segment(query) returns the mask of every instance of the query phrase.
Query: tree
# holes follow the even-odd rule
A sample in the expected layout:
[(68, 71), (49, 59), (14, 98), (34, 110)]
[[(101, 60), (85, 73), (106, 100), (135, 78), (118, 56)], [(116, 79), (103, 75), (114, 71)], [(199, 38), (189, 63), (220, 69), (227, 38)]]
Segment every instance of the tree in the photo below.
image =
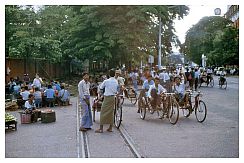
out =
[(235, 28), (230, 26), (231, 27), (227, 26), (229, 27), (224, 28), (222, 32), (217, 35), (213, 41), (213, 44), (214, 50), (210, 51), (209, 55), (208, 56), (208, 62), (213, 65), (217, 65), (221, 66), (224, 65), (239, 65), (239, 39), (238, 41), (239, 34), (239, 30)]
[[(199, 64), (201, 63), (201, 58), (202, 54), (206, 54), (208, 58), (208, 54), (213, 53), (214, 50), (216, 50), (213, 42), (216, 36), (223, 31), (226, 27), (228, 25), (232, 22), (231, 21), (222, 17), (216, 16), (211, 16), (209, 17), (205, 17), (201, 19), (198, 23), (188, 30), (186, 36), (186, 40), (184, 44), (184, 53), (186, 53), (187, 57), (196, 63)], [(212, 58), (214, 58), (214, 55), (212, 55)], [(214, 54), (217, 55), (217, 53)]]

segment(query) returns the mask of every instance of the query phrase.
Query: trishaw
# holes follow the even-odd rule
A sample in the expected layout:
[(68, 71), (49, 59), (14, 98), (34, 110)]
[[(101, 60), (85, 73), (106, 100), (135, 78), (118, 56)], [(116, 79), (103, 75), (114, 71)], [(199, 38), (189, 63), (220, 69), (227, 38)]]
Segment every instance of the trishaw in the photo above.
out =
[(218, 85), (219, 83), (219, 88), (221, 88), (226, 89), (227, 87), (227, 81), (225, 77), (225, 76), (221, 75), (218, 79), (219, 81)]
[(206, 118), (207, 112), (207, 108), (205, 103), (201, 98), (203, 94), (200, 91), (196, 92), (191, 90), (187, 90), (187, 91), (189, 106), (187, 107), (182, 106), (184, 105), (183, 103), (179, 103), (179, 109), (181, 109), (184, 117), (189, 117), (194, 111), (195, 113), (195, 115), (198, 122), (202, 123)]
[(142, 90), (140, 97), (138, 100), (138, 107), (140, 115), (140, 117), (143, 121), (145, 118), (146, 112), (147, 110), (152, 114), (156, 111), (159, 118), (162, 119), (166, 116), (166, 118), (168, 118), (170, 123), (172, 124), (176, 124), (178, 120), (179, 116), (179, 106), (174, 96), (174, 93), (164, 93), (156, 97), (157, 102), (150, 101), (150, 100), (147, 96), (146, 98), (145, 92), (146, 91)]
[[(213, 87), (214, 85), (214, 80), (212, 74), (210, 76), (209, 74), (205, 76), (201, 76), (198, 83), (199, 83), (199, 87), (204, 86), (201, 84), (205, 83), (206, 86), (210, 85), (210, 87)], [(207, 80), (209, 77), (209, 81)]]

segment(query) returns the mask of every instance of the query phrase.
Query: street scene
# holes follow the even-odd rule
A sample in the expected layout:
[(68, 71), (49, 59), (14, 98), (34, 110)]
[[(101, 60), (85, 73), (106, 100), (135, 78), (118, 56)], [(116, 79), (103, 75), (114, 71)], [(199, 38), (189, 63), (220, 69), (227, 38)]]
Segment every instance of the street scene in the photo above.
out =
[(240, 158), (239, 128), (239, 5), (224, 5), (220, 6), (194, 5), (88, 5), (5, 5), (5, 143), (5, 158), (181, 158)]

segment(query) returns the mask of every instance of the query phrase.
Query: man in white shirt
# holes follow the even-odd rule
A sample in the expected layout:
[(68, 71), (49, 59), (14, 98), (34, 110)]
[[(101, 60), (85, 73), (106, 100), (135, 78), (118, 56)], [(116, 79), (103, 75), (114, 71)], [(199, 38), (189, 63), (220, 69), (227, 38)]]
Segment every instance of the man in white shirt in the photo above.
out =
[(167, 89), (168, 92), (171, 92), (170, 87), (171, 87), (170, 84), (170, 77), (167, 71), (166, 72), (166, 68), (162, 68), (162, 71), (159, 75), (160, 83), (163, 87)]
[(166, 92), (168, 91), (165, 88), (159, 84), (160, 82), (159, 78), (157, 76), (154, 80), (154, 84), (152, 85), (150, 85), (148, 92), (149, 101), (150, 101), (152, 107), (154, 108), (159, 105), (160, 105), (161, 99), (160, 95), (161, 95)]
[(115, 78), (118, 82), (119, 86), (119, 90), (120, 89), (124, 90), (124, 83), (125, 79), (119, 75), (121, 75), (121, 70), (116, 70), (115, 73)]
[(83, 75), (83, 80), (80, 81), (78, 85), (78, 89), (80, 102), (83, 112), (83, 114), (81, 120), (81, 124), (80, 131), (88, 131), (86, 130), (91, 129), (92, 124), (93, 125), (92, 121), (92, 117), (90, 103), (90, 87), (89, 76), (87, 72), (84, 72)]
[(28, 99), (25, 103), (25, 110), (26, 110), (30, 111), (35, 110), (34, 96), (33, 94), (29, 94)]
[(36, 74), (36, 76), (34, 80), (33, 81), (33, 86), (38, 87), (40, 90), (41, 86), (42, 82), (43, 83), (42, 79), (40, 78), (38, 74)]
[(100, 89), (104, 89), (105, 88), (104, 96), (104, 100), (102, 104), (100, 116), (100, 128), (95, 131), (97, 133), (102, 133), (103, 131), (103, 125), (105, 124), (109, 124), (109, 128), (107, 130), (108, 132), (112, 132), (112, 128), (114, 119), (114, 111), (115, 97), (113, 97), (117, 94), (118, 86), (119, 88), (118, 82), (115, 78), (115, 72), (114, 70), (110, 70), (110, 78), (106, 80), (105, 79), (101, 85), (100, 84)]
[(138, 90), (138, 85), (137, 84), (139, 75), (138, 74), (135, 68), (134, 71), (130, 73), (130, 78), (132, 79), (132, 83), (135, 91), (137, 94)]
[(65, 89), (63, 85), (62, 84), (61, 89), (58, 93), (58, 98), (59, 100), (57, 101), (62, 102), (59, 104), (63, 105), (64, 103), (66, 105), (67, 104), (68, 106), (70, 99), (70, 95), (69, 91)]
[(176, 98), (180, 105), (183, 103), (184, 103), (184, 107), (188, 107), (188, 95), (189, 94), (185, 93), (185, 85), (182, 81), (181, 83), (181, 78), (180, 76), (176, 76), (174, 80), (175, 80), (174, 90), (176, 94)]

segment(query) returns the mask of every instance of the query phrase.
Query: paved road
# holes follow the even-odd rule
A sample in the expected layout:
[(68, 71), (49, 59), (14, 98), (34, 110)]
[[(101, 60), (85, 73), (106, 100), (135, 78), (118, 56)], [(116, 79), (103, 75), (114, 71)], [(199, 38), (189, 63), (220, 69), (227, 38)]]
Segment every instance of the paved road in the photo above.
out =
[[(167, 119), (161, 120), (154, 114), (147, 113), (145, 120), (141, 120), (138, 113), (136, 113), (137, 108), (126, 99), (123, 108), (123, 126), (133, 140), (136, 148), (143, 157), (152, 158), (176, 158), (180, 157), (187, 158), (189, 157), (198, 158), (221, 157), (226, 158), (228, 157), (235, 158), (239, 157), (239, 82), (238, 78), (227, 78), (228, 86), (227, 90), (219, 89), (216, 85), (212, 88), (204, 87), (200, 88), (204, 95), (203, 99), (206, 103), (208, 109), (208, 113), (206, 121), (202, 123), (198, 123), (194, 115), (192, 115), (188, 118), (184, 118), (180, 111), (180, 117), (177, 124), (172, 126)], [(80, 157), (82, 141), (78, 136), (77, 127), (77, 119), (76, 98), (72, 99), (73, 105), (68, 107), (55, 108), (57, 119), (56, 123), (44, 124), (38, 122), (33, 124), (22, 124), (18, 123), (18, 131), (6, 132), (5, 137), (5, 157)], [(94, 129), (99, 128), (99, 114), (97, 111), (96, 116), (96, 121), (93, 126), (93, 129), (87, 132), (87, 141), (89, 149), (89, 156), (93, 158), (101, 158), (105, 157), (110, 158), (130, 158), (134, 157), (128, 145), (124, 140), (118, 130), (114, 128), (114, 133), (105, 132), (101, 134), (94, 133)], [(215, 83), (217, 83), (217, 77), (215, 77)]]

